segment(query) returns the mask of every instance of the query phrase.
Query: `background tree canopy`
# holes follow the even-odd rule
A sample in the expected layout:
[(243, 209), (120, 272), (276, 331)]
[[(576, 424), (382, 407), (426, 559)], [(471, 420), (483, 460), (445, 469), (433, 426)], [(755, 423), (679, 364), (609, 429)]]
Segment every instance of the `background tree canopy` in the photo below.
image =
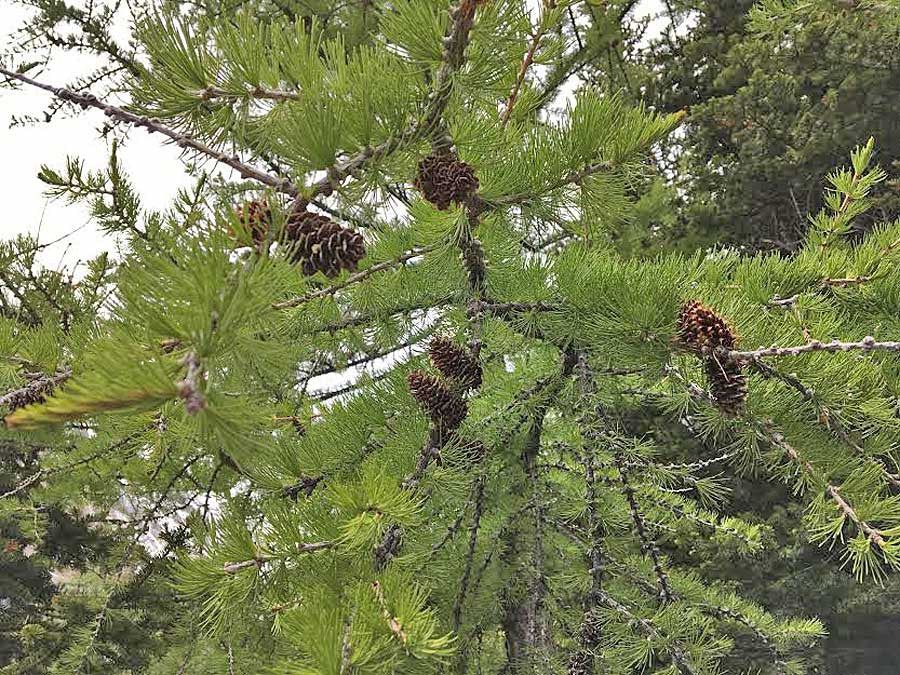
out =
[[(898, 87), (900, 8), (886, 1), (663, 2), (660, 16), (640, 18), (644, 3), (546, 0), (533, 8), (517, 0), (161, 2), (75, 5), (41, 1), (0, 66), (6, 85), (43, 87), (55, 96), (47, 117), (98, 107), (107, 115), (110, 160), (102, 167), (63, 157), (38, 175), (52, 196), (85, 203), (118, 247), (75, 274), (37, 266), (38, 242), (24, 237), (0, 243), (0, 587), (1, 673), (569, 673), (892, 673), (897, 657), (900, 474), (897, 465), (900, 328), (895, 257), (900, 254)], [(163, 212), (148, 211), (118, 160), (117, 149), (136, 126), (183, 148), (194, 183)], [(75, 51), (101, 57), (99, 69), (65, 85), (48, 81), (43, 63)]]

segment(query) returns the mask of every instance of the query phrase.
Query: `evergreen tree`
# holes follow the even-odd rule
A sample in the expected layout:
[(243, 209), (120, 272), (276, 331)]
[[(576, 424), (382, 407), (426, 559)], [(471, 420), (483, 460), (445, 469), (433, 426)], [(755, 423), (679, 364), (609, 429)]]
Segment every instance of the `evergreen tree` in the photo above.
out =
[[(143, 64), (125, 81), (132, 101), (127, 108), (2, 67), (9, 81), (50, 90), (62, 103), (102, 109), (113, 123), (142, 127), (237, 172), (240, 181), (206, 173), (164, 213), (145, 213), (114, 155), (107, 170), (88, 173), (77, 159), (40, 175), (57, 195), (90, 200), (102, 226), (126, 242), (109, 297), (60, 325), (43, 322), (44, 307), (24, 322), (12, 300), (0, 326), (0, 350), (17, 368), (10, 370), (3, 438), (15, 444), (45, 442), (37, 467), (3, 496), (67, 503), (107, 513), (126, 498), (137, 515), (93, 586), (82, 625), (70, 625), (64, 650), (33, 641), (32, 653), (50, 656), (47, 672), (444, 672), (608, 672), (713, 673), (747, 639), (764, 654), (767, 672), (804, 673), (803, 651), (824, 629), (815, 619), (778, 617), (741, 598), (702, 567), (710, 546), (733, 555), (763, 555), (768, 527), (718, 513), (726, 491), (719, 467), (763, 474), (788, 484), (805, 507), (802, 518), (812, 540), (836, 548), (844, 565), (869, 584), (898, 567), (897, 382), (896, 256), (900, 222), (880, 224), (859, 241), (849, 237), (885, 174), (872, 164), (873, 141), (853, 150), (850, 168), (836, 171), (803, 248), (791, 257), (747, 257), (731, 250), (643, 259), (624, 256), (611, 245), (618, 226), (635, 215), (629, 188), (646, 180), (649, 151), (676, 128), (684, 116), (650, 113), (589, 87), (557, 118), (543, 119), (548, 82), (534, 80), (534, 59), (564, 70), (573, 56), (559, 31), (570, 3), (547, 0), (534, 25), (519, 1), (383, 3), (367, 39), (354, 44), (300, 17), (260, 19), (251, 5), (223, 20), (162, 5), (141, 19), (136, 35)], [(128, 602), (142, 581), (171, 566), (179, 596), (148, 601), (176, 613), (155, 665), (125, 664), (110, 646), (124, 624), (153, 633)], [(153, 524), (186, 512), (185, 530), (154, 564), (137, 546)], [(674, 425), (697, 438), (710, 453), (695, 461), (682, 462), (663, 441)], [(650, 429), (633, 411), (653, 408)]]
[[(800, 245), (810, 218), (822, 208), (822, 185), (827, 175), (861, 139), (874, 134), (879, 140), (879, 160), (896, 172), (900, 159), (899, 132), (894, 106), (898, 93), (900, 11), (895, 3), (822, 0), (806, 3), (772, 2), (757, 10), (752, 0), (714, 3), (681, 0), (664, 4), (662, 35), (646, 41), (646, 25), (625, 14), (620, 25), (593, 12), (592, 31), (617, 36), (591, 53), (588, 80), (628, 92), (633, 99), (663, 113), (689, 109), (688, 121), (657, 156), (662, 173), (675, 190), (670, 202), (680, 212), (677, 220), (665, 213), (660, 220), (670, 245), (683, 247), (726, 241), (768, 250), (792, 251)], [(875, 188), (873, 210), (855, 223), (860, 230), (900, 216), (896, 180)]]

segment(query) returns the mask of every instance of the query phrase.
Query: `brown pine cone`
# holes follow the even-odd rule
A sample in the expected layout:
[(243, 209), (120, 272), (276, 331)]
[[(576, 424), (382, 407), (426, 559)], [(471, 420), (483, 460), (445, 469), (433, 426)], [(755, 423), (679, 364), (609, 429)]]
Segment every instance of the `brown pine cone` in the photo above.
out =
[(27, 385), (10, 393), (6, 399), (5, 404), (9, 412), (31, 405), (44, 403), (46, 399), (45, 397), (51, 395), (55, 387), (54, 383), (49, 379), (35, 379)]
[(691, 300), (682, 306), (677, 319), (677, 330), (678, 340), (682, 347), (698, 353), (707, 348), (714, 348), (734, 349), (736, 342), (736, 335), (725, 319), (720, 316), (697, 300)]
[(236, 210), (235, 217), (242, 226), (239, 230), (229, 227), (229, 234), (239, 246), (259, 245), (266, 241), (272, 224), (272, 212), (266, 200), (254, 200), (244, 204)]
[(478, 388), (482, 382), (482, 369), (478, 360), (471, 352), (445, 337), (439, 336), (431, 340), (429, 347), (430, 358), (435, 367), (446, 377), (457, 381), (466, 387), (471, 389)]
[(697, 300), (691, 300), (683, 305), (679, 313), (677, 324), (678, 340), (681, 346), (701, 356), (710, 393), (716, 403), (726, 414), (735, 415), (741, 411), (747, 396), (747, 380), (742, 371), (741, 364), (732, 360), (716, 350), (733, 350), (736, 345), (735, 333), (726, 320)]
[(747, 380), (737, 362), (718, 359), (713, 355), (704, 358), (704, 368), (709, 386), (710, 392), (716, 403), (726, 414), (733, 415), (740, 413), (747, 397)]
[(463, 203), (478, 190), (479, 182), (472, 167), (452, 154), (433, 154), (419, 161), (417, 175), (413, 183), (421, 192), (426, 200), (432, 203), (440, 210), (446, 210), (452, 202)]
[(458, 395), (452, 392), (442, 381), (420, 370), (409, 372), (408, 379), (408, 386), (413, 396), (423, 409), (429, 413), (433, 422), (446, 430), (453, 430), (458, 428), (467, 415), (467, 407), (465, 401)]
[(311, 275), (320, 271), (329, 277), (335, 277), (343, 270), (354, 271), (366, 253), (363, 237), (359, 232), (341, 226), (322, 215), (306, 211), (292, 214), (288, 218), (285, 231), (285, 242), (293, 246), (292, 259), (295, 263), (301, 263), (303, 275)]

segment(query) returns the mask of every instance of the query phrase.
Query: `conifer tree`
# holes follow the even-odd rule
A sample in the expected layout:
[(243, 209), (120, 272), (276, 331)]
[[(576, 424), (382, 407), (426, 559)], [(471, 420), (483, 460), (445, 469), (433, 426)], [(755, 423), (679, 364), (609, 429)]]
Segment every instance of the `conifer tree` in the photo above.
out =
[[(141, 66), (125, 80), (131, 103), (122, 107), (5, 65), (0, 71), (10, 83), (44, 88), (64, 104), (102, 110), (113, 124), (142, 128), (238, 174), (205, 173), (163, 213), (146, 213), (114, 154), (106, 170), (90, 172), (75, 158), (40, 174), (54, 194), (90, 202), (101, 225), (127, 242), (120, 261), (97, 263), (96, 285), (113, 285), (93, 308), (50, 326), (9, 287), (0, 332), (6, 385), (3, 438), (19, 444), (44, 442), (36, 467), (2, 495), (84, 504), (103, 514), (130, 499), (138, 516), (91, 592), (89, 611), (45, 672), (115, 672), (114, 628), (137, 619), (123, 603), (140, 581), (172, 567), (177, 595), (164, 655), (147, 672), (425, 673), (430, 672), (715, 673), (739, 641), (751, 640), (765, 653), (768, 672), (804, 673), (803, 651), (824, 629), (814, 618), (779, 618), (703, 575), (700, 541), (737, 555), (763, 555), (766, 527), (717, 513), (726, 489), (720, 470), (755, 472), (789, 484), (805, 508), (804, 527), (867, 584), (900, 566), (896, 452), (899, 327), (895, 303), (900, 222), (881, 224), (860, 241), (848, 237), (884, 173), (872, 164), (873, 140), (853, 150), (849, 168), (835, 170), (803, 248), (791, 257), (748, 257), (729, 250), (628, 259), (610, 244), (617, 225), (634, 214), (628, 188), (646, 176), (648, 152), (683, 120), (631, 107), (625, 99), (586, 87), (558, 117), (541, 115), (548, 99), (534, 62), (564, 69), (571, 52), (558, 31), (572, 3), (547, 0), (535, 18), (514, 0), (420, 0), (381, 4), (365, 40), (349, 40), (316, 18), (258, 15), (250, 5), (222, 20), (162, 4), (139, 18), (135, 36)], [(141, 537), (169, 517), (185, 524), (156, 564), (141, 553)], [(674, 425), (709, 448), (702, 460), (681, 463), (661, 441)], [(641, 406), (659, 410), (654, 428), (638, 428), (630, 413)]]

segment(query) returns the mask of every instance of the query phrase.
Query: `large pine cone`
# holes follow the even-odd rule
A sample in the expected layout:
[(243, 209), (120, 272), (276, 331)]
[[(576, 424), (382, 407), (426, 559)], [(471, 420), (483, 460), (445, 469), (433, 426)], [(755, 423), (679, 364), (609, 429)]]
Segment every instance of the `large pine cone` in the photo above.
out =
[(677, 331), (679, 343), (685, 348), (700, 353), (706, 348), (714, 348), (734, 349), (736, 342), (736, 335), (725, 319), (720, 316), (697, 300), (691, 300), (682, 306), (677, 319)]
[(292, 261), (301, 264), (304, 275), (312, 275), (319, 271), (330, 277), (335, 277), (343, 270), (354, 271), (366, 253), (363, 237), (359, 232), (341, 226), (324, 216), (307, 211), (293, 213), (288, 217), (285, 233), (285, 241), (293, 246)]
[[(242, 226), (238, 231), (229, 227), (229, 234), (240, 246), (259, 245), (266, 241), (272, 224), (272, 212), (266, 200), (254, 200), (244, 204), (236, 210), (236, 218)], [(250, 238), (248, 242), (247, 235)]]
[(454, 393), (440, 380), (420, 370), (409, 372), (408, 379), (408, 386), (413, 396), (423, 409), (428, 412), (434, 423), (439, 424), (444, 430), (453, 430), (458, 428), (467, 415), (467, 407), (465, 401), (458, 395)]
[(472, 167), (451, 154), (433, 154), (421, 160), (418, 165), (418, 169), (414, 184), (421, 192), (426, 200), (432, 203), (440, 210), (446, 210), (452, 202), (463, 203), (478, 190), (479, 182)]
[(435, 367), (447, 378), (456, 380), (467, 388), (478, 388), (482, 382), (482, 368), (477, 358), (468, 350), (458, 345), (448, 338), (439, 336), (431, 340), (429, 347), (430, 358)]

